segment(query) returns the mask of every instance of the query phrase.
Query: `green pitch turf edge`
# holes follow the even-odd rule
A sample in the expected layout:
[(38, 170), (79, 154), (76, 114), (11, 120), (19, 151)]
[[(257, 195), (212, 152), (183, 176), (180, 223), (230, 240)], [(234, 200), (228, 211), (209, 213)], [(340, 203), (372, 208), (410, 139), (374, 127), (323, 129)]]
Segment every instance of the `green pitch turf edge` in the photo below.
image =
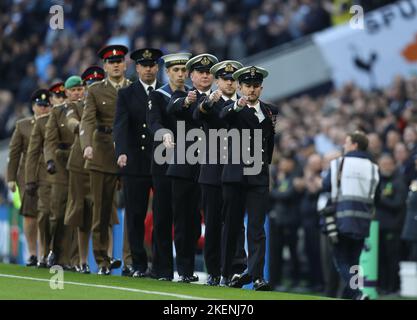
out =
[(183, 284), (172, 282), (164, 282), (151, 279), (140, 279), (115, 276), (99, 276), (95, 274), (85, 275), (72, 272), (64, 272), (64, 289), (51, 289), (49, 280), (54, 276), (48, 269), (40, 269), (8, 264), (0, 264), (0, 299), (15, 300), (61, 300), (66, 299), (93, 300), (169, 300), (182, 299), (186, 300), (197, 299), (248, 300), (322, 300), (327, 298), (323, 297), (277, 292), (256, 292), (252, 290), (237, 289), (231, 288), (210, 287), (198, 284)]

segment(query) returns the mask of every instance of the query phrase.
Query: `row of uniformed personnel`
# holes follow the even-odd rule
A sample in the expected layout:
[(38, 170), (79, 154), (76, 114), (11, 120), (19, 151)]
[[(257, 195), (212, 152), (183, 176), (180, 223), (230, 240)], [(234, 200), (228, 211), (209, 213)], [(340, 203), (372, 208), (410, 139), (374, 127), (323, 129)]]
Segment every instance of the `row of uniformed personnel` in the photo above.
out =
[[(43, 267), (59, 264), (68, 269), (86, 273), (90, 272), (87, 262), (88, 244), (92, 222), (92, 210), (93, 206), (90, 188), (90, 173), (85, 169), (79, 137), (79, 125), (83, 111), (86, 86), (105, 77), (105, 71), (96, 65), (86, 69), (81, 76), (73, 76), (68, 78), (65, 83), (56, 83), (51, 88), (35, 90), (31, 98), (33, 116), (18, 121), (10, 143), (10, 149), (8, 165), (8, 181), (10, 188), (14, 191), (17, 183), (22, 199), (21, 213), (24, 217), (24, 229), (30, 255), (27, 265)], [(111, 258), (112, 267), (121, 266), (120, 261)], [(112, 223), (117, 223), (116, 209), (114, 204)], [(129, 263), (128, 247), (126, 246), (125, 262)], [(112, 252), (111, 243), (107, 251)], [(107, 231), (111, 235), (111, 227)]]
[[(74, 230), (78, 231), (80, 263), (81, 269), (86, 268), (86, 251), (81, 250), (81, 243), (87, 243), (91, 226), (94, 255), (102, 274), (109, 274), (112, 268), (120, 266), (120, 262), (109, 258), (109, 228), (112, 223), (112, 217), (118, 176), (121, 175), (126, 207), (126, 232), (131, 254), (131, 266), (126, 272), (136, 277), (152, 276), (160, 280), (173, 280), (172, 228), (173, 224), (177, 269), (181, 282), (191, 282), (199, 280), (194, 273), (194, 256), (201, 225), (200, 208), (203, 209), (206, 228), (204, 254), (208, 275), (207, 284), (240, 287), (253, 281), (255, 290), (267, 290), (269, 285), (263, 279), (265, 247), (264, 221), (268, 194), (268, 165), (272, 155), (275, 108), (260, 101), (263, 80), (268, 74), (266, 70), (253, 66), (244, 68), (239, 62), (231, 60), (220, 62), (213, 55), (203, 54), (190, 59), (191, 54), (183, 53), (162, 56), (169, 82), (163, 85), (156, 80), (158, 61), (163, 54), (160, 50), (149, 48), (137, 50), (130, 55), (135, 62), (139, 80), (131, 84), (125, 77), (127, 47), (113, 44), (100, 50), (99, 55), (103, 59), (106, 78), (89, 86), (84, 108), (76, 95), (71, 102), (71, 92), (66, 104), (59, 106), (47, 122), (51, 132), (59, 133), (54, 145), (42, 155), (33, 155), (40, 172), (64, 171), (60, 167), (69, 169), (68, 183), (53, 183), (50, 192), (50, 182), (44, 182), (38, 173), (36, 182), (26, 179), (26, 193), (32, 194), (37, 186), (40, 198), (38, 210), (51, 218), (51, 237), (43, 236), (55, 255), (61, 257), (60, 250), (71, 252), (60, 244), (63, 237), (75, 237)], [(209, 129), (236, 129), (240, 132), (250, 128), (252, 139), (254, 129), (262, 130), (262, 171), (253, 177), (244, 175), (245, 163), (235, 164), (180, 164), (176, 157), (177, 146), (177, 121), (184, 121), (186, 133), (200, 127), (207, 135)], [(144, 246), (144, 223), (151, 188), (153, 191), (152, 271), (148, 269), (148, 259)], [(42, 206), (42, 194), (53, 192), (56, 203), (65, 204), (66, 187), (69, 195), (66, 212), (49, 213)], [(159, 134), (166, 149), (174, 149), (174, 161), (170, 164), (158, 164), (154, 158), (154, 151), (161, 142), (153, 138)], [(243, 219), (246, 211), (248, 215), (247, 235), (248, 245), (248, 258), (244, 249), (244, 228)], [(44, 149), (53, 144), (49, 134), (44, 135)], [(224, 148), (227, 157), (232, 160), (232, 149), (229, 145)], [(187, 74), (191, 77), (193, 88), (185, 86)], [(56, 232), (67, 226), (79, 228), (68, 228), (68, 236), (63, 232)], [(47, 121), (37, 118), (35, 127)], [(218, 90), (211, 90), (215, 77)], [(67, 139), (61, 126), (70, 132)], [(71, 159), (80, 162), (72, 168)], [(64, 114), (65, 121), (59, 122), (60, 114)], [(237, 81), (242, 97), (237, 95)], [(71, 146), (71, 154), (63, 153)], [(81, 153), (86, 162), (83, 167)], [(187, 141), (186, 148), (194, 142)]]

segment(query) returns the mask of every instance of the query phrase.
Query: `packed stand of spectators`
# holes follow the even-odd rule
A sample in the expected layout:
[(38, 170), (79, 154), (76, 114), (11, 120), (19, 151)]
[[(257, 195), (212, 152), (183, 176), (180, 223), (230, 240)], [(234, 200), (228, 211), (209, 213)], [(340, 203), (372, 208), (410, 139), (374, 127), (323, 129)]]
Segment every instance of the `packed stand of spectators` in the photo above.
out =
[[(396, 78), (391, 87), (381, 91), (366, 92), (351, 84), (322, 96), (312, 97), (307, 95), (280, 102), (281, 116), (278, 122), (277, 148), (275, 163), (272, 167), (273, 178), (271, 197), (272, 206), (270, 227), (272, 232), (279, 232), (280, 236), (271, 243), (271, 283), (279, 290), (283, 289), (282, 272), (285, 266), (281, 258), (283, 245), (288, 246), (290, 257), (286, 266), (291, 273), (287, 275), (287, 285), (298, 291), (300, 279), (299, 260), (304, 256), (306, 268), (304, 277), (310, 290), (325, 290), (329, 296), (337, 296), (338, 280), (326, 246), (325, 236), (321, 234), (317, 209), (317, 202), (320, 191), (320, 181), (328, 168), (330, 160), (340, 156), (347, 133), (360, 130), (368, 134), (369, 144), (368, 150), (380, 170), (380, 182), (375, 196), (376, 210), (376, 219), (379, 223), (379, 279), (378, 288), (382, 294), (399, 292), (399, 261), (409, 260), (417, 261), (416, 249), (417, 237), (417, 75), (409, 79)], [(299, 236), (301, 230), (303, 235), (301, 245)], [(303, 250), (295, 250), (301, 246)]]
[[(331, 26), (331, 16), (334, 24), (345, 21), (351, 5), (358, 2), (353, 0), (230, 0), (226, 1), (196, 0), (177, 0), (173, 1), (151, 0), (142, 1), (128, 0), (5, 0), (0, 3), (0, 109), (0, 140), (10, 136), (16, 119), (28, 114), (27, 100), (33, 90), (40, 86), (47, 86), (57, 79), (64, 79), (73, 74), (79, 74), (85, 67), (98, 62), (96, 54), (97, 50), (106, 43), (120, 43), (132, 48), (150, 46), (162, 49), (165, 53), (183, 50), (196, 54), (207, 52), (214, 54), (220, 59), (240, 59)], [(64, 30), (54, 30), (49, 27), (51, 18), (50, 9), (53, 4), (64, 5)], [(391, 1), (362, 1), (370, 9)], [(134, 69), (132, 65), (130, 75), (134, 76)]]

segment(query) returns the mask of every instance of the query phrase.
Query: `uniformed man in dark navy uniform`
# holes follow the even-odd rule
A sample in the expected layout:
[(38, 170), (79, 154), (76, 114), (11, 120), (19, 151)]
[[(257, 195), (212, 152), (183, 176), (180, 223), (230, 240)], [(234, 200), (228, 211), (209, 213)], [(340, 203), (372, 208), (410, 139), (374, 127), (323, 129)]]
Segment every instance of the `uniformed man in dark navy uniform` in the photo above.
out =
[(114, 134), (117, 162), (122, 178), (126, 210), (125, 216), (128, 236), (132, 257), (133, 277), (143, 277), (147, 275), (148, 259), (144, 246), (144, 222), (147, 212), (149, 196), (152, 185), (151, 171), (153, 136), (146, 123), (146, 114), (148, 107), (149, 93), (162, 86), (156, 79), (158, 71), (158, 61), (163, 53), (158, 49), (147, 48), (134, 51), (130, 56), (135, 62), (139, 80), (129, 86), (118, 91), (117, 106), (114, 124)]
[[(168, 163), (157, 163), (153, 154), (151, 170), (154, 191), (153, 198), (153, 219), (152, 252), (153, 257), (152, 266), (152, 276), (160, 280), (172, 281), (173, 275), (172, 223), (173, 223), (171, 178), (167, 175)], [(186, 63), (190, 60), (191, 53), (177, 53), (175, 54), (169, 54), (162, 57), (168, 78), (169, 82), (160, 88), (151, 92), (148, 105), (147, 120), (150, 131), (155, 135), (153, 152), (162, 144), (169, 150), (173, 149), (176, 132), (176, 118), (172, 115), (168, 114), (167, 107), (173, 93), (178, 90), (182, 91), (186, 91), (185, 81), (187, 77)], [(161, 140), (156, 139), (159, 133)]]
[[(238, 163), (232, 163), (232, 153), (234, 148), (229, 144), (228, 163), (224, 165), (222, 176), (225, 222), (223, 234), (222, 277), (231, 278), (229, 286), (239, 288), (252, 282), (255, 290), (269, 290), (269, 286), (263, 278), (263, 274), (265, 255), (265, 236), (264, 225), (268, 202), (269, 188), (269, 165), (272, 155), (274, 143), (274, 118), (275, 108), (259, 100), (262, 90), (262, 81), (269, 74), (265, 69), (253, 66), (240, 69), (233, 74), (233, 78), (239, 82), (239, 89), (242, 95), (238, 101), (224, 107), (219, 116), (229, 124), (229, 129), (236, 129), (240, 132), (239, 151), (242, 158)], [(243, 273), (232, 275), (232, 260), (234, 256), (240, 226), (244, 217), (244, 211), (248, 216), (247, 234), (248, 248), (248, 270)], [(258, 171), (249, 172), (249, 168), (254, 168), (259, 167)], [(233, 139), (228, 139), (232, 145)], [(248, 131), (250, 136), (245, 137)], [(253, 156), (251, 160), (248, 155)]]
[[(201, 232), (201, 218), (199, 210), (200, 192), (200, 188), (198, 184), (199, 170), (199, 163), (191, 164), (188, 158), (182, 164), (180, 158), (176, 155), (185, 154), (189, 146), (193, 144), (193, 141), (177, 141), (174, 153), (174, 163), (170, 164), (167, 172), (172, 178), (173, 197), (172, 201), (174, 218), (176, 258), (178, 272), (180, 277), (180, 282), (189, 282), (198, 281), (198, 277), (194, 273), (194, 264), (196, 244)], [(199, 100), (203, 97), (208, 96), (212, 93), (211, 88), (214, 79), (209, 69), (219, 61), (215, 56), (208, 54), (201, 54), (191, 59), (187, 62), (186, 66), (190, 73), (190, 77), (194, 87), (187, 92), (178, 90), (172, 95), (171, 100), (168, 106), (168, 113), (174, 115), (177, 121), (182, 122), (185, 126), (185, 135), (193, 129), (199, 128), (202, 129), (201, 121), (194, 120), (193, 115), (194, 111), (198, 106)], [(184, 151), (177, 146), (185, 146)], [(202, 150), (196, 150), (197, 154)]]
[[(223, 222), (222, 212), (223, 202), (221, 183), (221, 178), (223, 167), (221, 162), (222, 152), (227, 154), (227, 149), (221, 148), (220, 144), (217, 144), (217, 152), (215, 156), (210, 154), (209, 145), (207, 142), (206, 147), (206, 163), (201, 165), (199, 179), (198, 181), (201, 187), (202, 197), (202, 205), (204, 213), (205, 231), (204, 256), (208, 274), (207, 285), (220, 285), (221, 265), (221, 238)], [(218, 117), (221, 111), (226, 105), (236, 102), (238, 98), (236, 91), (237, 89), (237, 82), (233, 79), (232, 74), (243, 66), (239, 61), (227, 60), (215, 64), (210, 70), (216, 79), (218, 89), (209, 96), (203, 99), (198, 107), (194, 111), (194, 119), (202, 121), (203, 127), (207, 138), (211, 129), (228, 129), (228, 123)], [(242, 220), (242, 225), (237, 252), (236, 258), (233, 264), (233, 273), (242, 273), (246, 268), (246, 253), (244, 249), (244, 226)]]

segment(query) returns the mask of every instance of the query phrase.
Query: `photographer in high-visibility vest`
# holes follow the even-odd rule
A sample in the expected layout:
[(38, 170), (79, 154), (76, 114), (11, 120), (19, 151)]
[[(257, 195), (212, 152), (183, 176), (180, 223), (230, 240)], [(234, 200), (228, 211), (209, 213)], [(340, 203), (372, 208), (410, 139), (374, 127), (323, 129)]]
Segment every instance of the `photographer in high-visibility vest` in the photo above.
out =
[(364, 133), (356, 131), (347, 135), (344, 146), (344, 156), (332, 161), (330, 165), (330, 171), (324, 179), (323, 184), (323, 191), (331, 192), (331, 197), (334, 209), (333, 219), (334, 223), (327, 226), (333, 245), (333, 256), (336, 268), (344, 282), (345, 287), (342, 298), (351, 299), (362, 299), (362, 293), (352, 277), (358, 275), (360, 255), (363, 247), (365, 238), (369, 236), (370, 223), (374, 214), (374, 198), (379, 179), (378, 166), (372, 162), (367, 152), (368, 144), (368, 139)]

